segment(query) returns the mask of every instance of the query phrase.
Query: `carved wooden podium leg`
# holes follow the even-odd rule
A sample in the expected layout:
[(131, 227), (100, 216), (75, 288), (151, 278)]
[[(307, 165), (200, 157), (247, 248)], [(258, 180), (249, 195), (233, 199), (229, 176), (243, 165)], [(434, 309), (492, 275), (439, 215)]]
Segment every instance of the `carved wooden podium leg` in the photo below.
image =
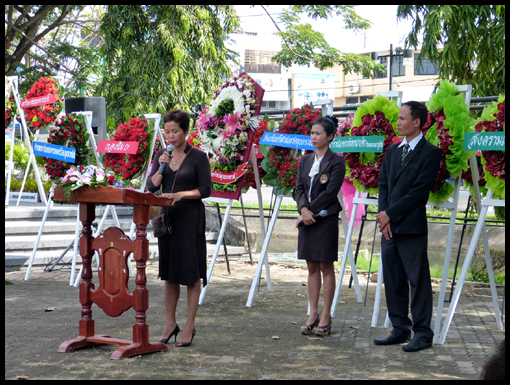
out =
[(91, 260), (94, 252), (91, 246), (92, 236), (91, 225), (95, 218), (95, 203), (82, 203), (79, 205), (80, 215), (80, 220), (83, 225), (82, 233), (79, 246), (83, 264), (82, 279), (79, 289), (79, 296), (82, 307), (81, 314), (81, 318), (79, 322), (79, 337), (75, 339), (63, 342), (58, 349), (59, 352), (71, 352), (75, 350), (101, 344), (87, 341), (87, 337), (93, 337), (95, 328), (91, 307), (93, 302), (90, 297), (90, 290), (94, 290), (94, 285), (91, 281), (92, 277)]
[(149, 212), (150, 206), (135, 205), (133, 208), (133, 221), (136, 225), (137, 230), (134, 248), (134, 258), (136, 262), (137, 271), (135, 281), (136, 287), (133, 293), (134, 299), (134, 303), (133, 307), (136, 312), (136, 321), (133, 327), (133, 343), (129, 345), (120, 347), (114, 351), (111, 357), (113, 359), (123, 359), (135, 355), (168, 350), (166, 344), (155, 342), (149, 342), (149, 328), (146, 322), (146, 312), (149, 307), (149, 293), (146, 287), (146, 262), (149, 256), (149, 242), (146, 236), (146, 229), (149, 219)]

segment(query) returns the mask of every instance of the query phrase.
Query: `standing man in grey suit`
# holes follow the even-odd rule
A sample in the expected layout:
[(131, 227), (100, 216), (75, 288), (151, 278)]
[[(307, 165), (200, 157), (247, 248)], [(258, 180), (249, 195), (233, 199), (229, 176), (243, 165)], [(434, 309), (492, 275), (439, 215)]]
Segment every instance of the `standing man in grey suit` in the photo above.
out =
[[(426, 203), (439, 169), (441, 158), (441, 150), (428, 142), (420, 131), (427, 119), (427, 110), (425, 105), (414, 100), (403, 104), (399, 112), (397, 125), (399, 135), (406, 136), (401, 143), (389, 146), (381, 168), (379, 179), (378, 211), (377, 218), (382, 235), (381, 248), (387, 306), (393, 329), (390, 335), (383, 339), (374, 339), (375, 345), (387, 345), (404, 343), (410, 340), (412, 330), (414, 334), (412, 341), (403, 347), (404, 351), (412, 352), (431, 347), (434, 332), (430, 328), (433, 303), (427, 248), (427, 236)], [(411, 308), (412, 320), (408, 318), (409, 300), (409, 283), (411, 287)]]

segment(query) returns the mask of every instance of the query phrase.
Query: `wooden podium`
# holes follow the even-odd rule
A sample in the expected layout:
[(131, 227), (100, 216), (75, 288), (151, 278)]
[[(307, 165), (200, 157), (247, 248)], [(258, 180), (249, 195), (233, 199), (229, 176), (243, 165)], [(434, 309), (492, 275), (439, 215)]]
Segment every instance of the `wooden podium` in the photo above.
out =
[[(61, 343), (58, 352), (71, 352), (75, 350), (101, 344), (123, 345), (112, 353), (111, 359), (122, 359), (135, 355), (168, 350), (166, 344), (155, 342), (149, 342), (149, 328), (146, 322), (146, 312), (149, 307), (149, 293), (146, 287), (146, 262), (149, 257), (149, 242), (146, 236), (146, 229), (149, 219), (150, 205), (159, 206), (170, 206), (171, 200), (155, 196), (151, 193), (142, 193), (132, 190), (103, 186), (84, 186), (72, 192), (70, 200), (63, 194), (62, 189), (55, 189), (54, 201), (67, 201), (80, 203), (79, 208), (80, 220), (83, 226), (79, 247), (83, 265), (82, 280), (79, 290), (79, 299), (82, 306), (78, 338)], [(133, 221), (136, 226), (136, 238), (133, 242), (122, 230), (116, 227), (110, 227), (102, 234), (96, 238), (92, 237), (91, 225), (95, 218), (95, 210), (96, 204), (133, 206)], [(93, 302), (109, 316), (117, 317), (132, 307), (136, 310), (136, 321), (133, 327), (133, 340), (118, 339), (103, 335), (95, 335), (91, 308)], [(127, 263), (130, 252), (136, 261), (136, 287), (131, 295), (128, 289), (129, 276)], [(91, 260), (96, 250), (100, 258), (99, 273), (99, 287), (95, 291), (95, 286), (91, 281), (92, 277)]]

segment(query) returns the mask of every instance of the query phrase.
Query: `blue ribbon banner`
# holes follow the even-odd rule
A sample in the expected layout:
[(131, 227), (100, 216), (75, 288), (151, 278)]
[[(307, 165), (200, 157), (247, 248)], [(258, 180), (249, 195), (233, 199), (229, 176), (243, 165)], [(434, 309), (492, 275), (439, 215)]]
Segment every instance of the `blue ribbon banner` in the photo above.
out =
[(297, 149), (310, 150), (315, 151), (315, 149), (312, 145), (310, 137), (306, 135), (284, 134), (279, 133), (265, 132), (260, 140), (259, 144), (264, 145), (277, 146), (281, 147)]
[(75, 148), (56, 145), (47, 143), (39, 142), (33, 142), (33, 150), (35, 155), (44, 157), (63, 161), (71, 163), (75, 163), (76, 148)]

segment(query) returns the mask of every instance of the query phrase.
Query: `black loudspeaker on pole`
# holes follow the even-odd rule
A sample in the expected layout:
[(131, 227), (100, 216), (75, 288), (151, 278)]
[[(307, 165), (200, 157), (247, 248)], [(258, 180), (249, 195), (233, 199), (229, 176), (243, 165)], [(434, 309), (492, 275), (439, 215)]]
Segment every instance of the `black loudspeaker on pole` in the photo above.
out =
[(105, 98), (101, 97), (80, 97), (76, 98), (69, 98), (65, 99), (65, 109), (66, 113), (85, 111), (92, 111), (92, 129), (95, 136), (96, 143), (100, 140), (107, 140), (106, 129), (106, 107)]

